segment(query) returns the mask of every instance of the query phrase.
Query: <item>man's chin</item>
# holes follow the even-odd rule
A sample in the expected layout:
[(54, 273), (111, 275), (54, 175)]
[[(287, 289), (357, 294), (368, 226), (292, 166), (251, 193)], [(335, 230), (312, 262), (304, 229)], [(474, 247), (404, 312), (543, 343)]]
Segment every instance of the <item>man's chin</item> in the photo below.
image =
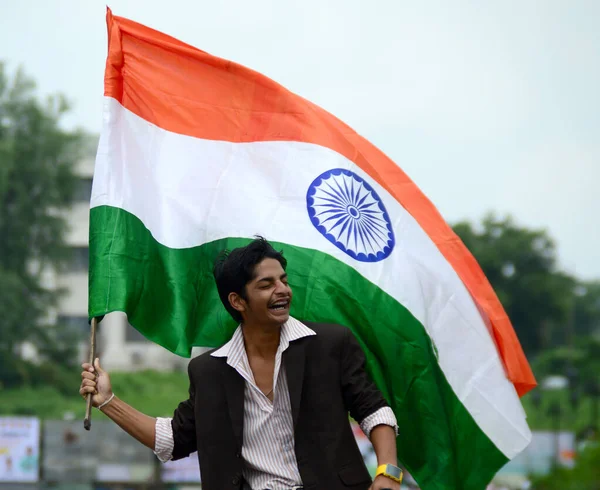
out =
[(290, 316), (289, 311), (290, 310), (288, 310), (276, 313), (270, 313), (269, 317), (270, 317), (271, 321), (278, 324), (278, 325), (282, 325), (288, 321)]

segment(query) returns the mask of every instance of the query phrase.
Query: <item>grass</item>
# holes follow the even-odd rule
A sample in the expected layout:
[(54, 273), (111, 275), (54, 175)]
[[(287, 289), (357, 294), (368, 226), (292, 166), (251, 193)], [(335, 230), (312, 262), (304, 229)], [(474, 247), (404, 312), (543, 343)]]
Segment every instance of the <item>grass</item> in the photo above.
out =
[[(180, 372), (167, 372), (144, 371), (135, 373), (111, 373), (111, 380), (114, 392), (122, 399), (148, 415), (157, 416), (171, 416), (178, 403), (187, 398), (188, 382), (187, 374)], [(62, 419), (66, 416), (84, 419), (85, 403), (78, 393), (79, 385), (79, 373), (73, 377), (73, 394), (63, 394), (51, 385), (36, 387), (22, 387), (18, 389), (0, 390), (0, 415), (26, 415), (37, 416), (42, 419)]]
[[(178, 403), (187, 398), (188, 382), (187, 374), (183, 372), (169, 372), (144, 371), (133, 373), (111, 372), (112, 389), (119, 397), (141, 411), (152, 416), (171, 416)], [(83, 418), (86, 404), (78, 394), (79, 382), (79, 372), (73, 375), (73, 394), (63, 394), (50, 384), (35, 388), (27, 387), (11, 390), (0, 390), (0, 415), (33, 415), (45, 419), (63, 419), (66, 413), (75, 418)], [(563, 390), (544, 392), (540, 408), (534, 406), (531, 395), (527, 395), (521, 400), (528, 416), (528, 422), (532, 430), (554, 430), (554, 421), (548, 413), (549, 406), (553, 403), (558, 403), (561, 408), (560, 426), (561, 430), (571, 430), (578, 433), (592, 422), (592, 400), (588, 397), (582, 399), (576, 409), (570, 404), (568, 392)]]

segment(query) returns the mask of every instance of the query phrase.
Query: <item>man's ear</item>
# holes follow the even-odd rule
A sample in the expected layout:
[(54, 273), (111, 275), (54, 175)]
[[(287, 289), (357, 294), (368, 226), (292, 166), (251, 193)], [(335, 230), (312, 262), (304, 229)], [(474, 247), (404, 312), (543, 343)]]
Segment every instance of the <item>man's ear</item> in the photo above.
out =
[(237, 293), (232, 292), (228, 294), (228, 298), (230, 305), (237, 311), (241, 313), (246, 311), (247, 302)]

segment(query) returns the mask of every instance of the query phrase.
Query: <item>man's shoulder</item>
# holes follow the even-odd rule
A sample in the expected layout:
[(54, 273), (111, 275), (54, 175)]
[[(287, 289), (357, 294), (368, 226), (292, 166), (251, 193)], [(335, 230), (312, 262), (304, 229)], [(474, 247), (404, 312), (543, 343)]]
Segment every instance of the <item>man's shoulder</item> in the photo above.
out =
[(216, 349), (211, 349), (195, 357), (190, 361), (188, 368), (190, 372), (198, 373), (196, 372), (210, 372), (218, 370), (222, 365), (225, 359), (226, 358), (216, 357), (211, 355), (219, 348), (214, 348)]
[(316, 333), (315, 340), (327, 342), (344, 340), (343, 339), (351, 333), (349, 328), (339, 324), (329, 323), (313, 322), (303, 321), (301, 322)]

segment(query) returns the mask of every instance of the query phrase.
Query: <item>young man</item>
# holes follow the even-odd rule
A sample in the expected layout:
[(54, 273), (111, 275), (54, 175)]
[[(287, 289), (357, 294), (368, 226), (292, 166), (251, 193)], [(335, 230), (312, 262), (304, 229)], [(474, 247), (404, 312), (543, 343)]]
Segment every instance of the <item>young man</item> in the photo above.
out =
[[(227, 310), (240, 325), (226, 345), (191, 360), (188, 370), (190, 381), (189, 398), (178, 406), (172, 419), (152, 418), (141, 413), (113, 395), (108, 375), (95, 360), (95, 367), (84, 364), (80, 394), (93, 393), (92, 403), (134, 437), (153, 450), (162, 461), (186, 457), (197, 449), (204, 490), (238, 489), (267, 490), (313, 489), (398, 490), (401, 485), (393, 478), (399, 475), (396, 453), (396, 420), (393, 413), (364, 370), (364, 354), (350, 331), (344, 327), (312, 323), (304, 324), (289, 316), (292, 294), (285, 271), (287, 262), (265, 239), (258, 238), (245, 247), (236, 249), (223, 256), (215, 265), (214, 275), (221, 300)], [(350, 428), (348, 413), (359, 423), (372, 442), (380, 465), (376, 479), (372, 483)]]

